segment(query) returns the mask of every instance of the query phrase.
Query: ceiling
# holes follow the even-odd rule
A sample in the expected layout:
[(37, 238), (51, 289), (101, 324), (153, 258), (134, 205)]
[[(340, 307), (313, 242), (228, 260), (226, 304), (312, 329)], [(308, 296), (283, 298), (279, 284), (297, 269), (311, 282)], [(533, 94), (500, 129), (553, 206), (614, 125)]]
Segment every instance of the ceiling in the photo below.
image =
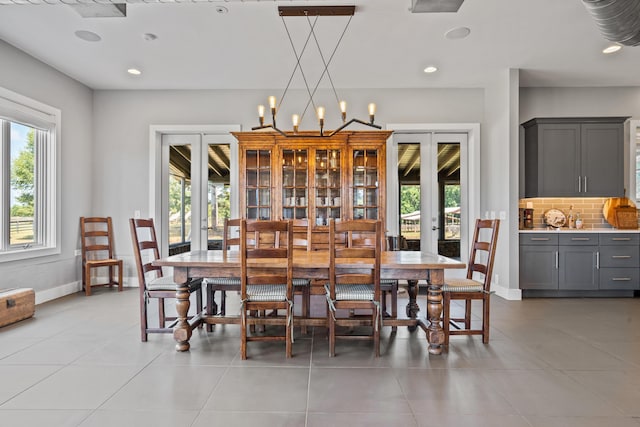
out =
[[(457, 13), (410, 13), (411, 0), (233, 1), (199, 1), (143, 3), (129, 0), (126, 17), (85, 18), (67, 4), (13, 4), (11, 0), (0, 0), (0, 38), (94, 89), (248, 89), (285, 87), (297, 62), (277, 9), (279, 5), (356, 5), (356, 11), (329, 68), (335, 88), (412, 88), (483, 87), (501, 71), (510, 68), (521, 68), (521, 86), (640, 86), (640, 47), (625, 47), (615, 54), (604, 55), (600, 52), (608, 45), (580, 0), (466, 0)], [(320, 17), (315, 28), (325, 58), (329, 56), (346, 22), (345, 17)], [(308, 30), (306, 17), (286, 18), (295, 44), (300, 51)], [(303, 57), (303, 69), (311, 82), (318, 81), (322, 62), (313, 62), (311, 53), (319, 57), (312, 42)], [(450, 40), (443, 35), (459, 25), (471, 28), (468, 38)], [(96, 42), (84, 41), (73, 34), (80, 30), (95, 32), (102, 38)], [(305, 87), (298, 71), (290, 87)], [(424, 74), (423, 68), (433, 64), (440, 69), (434, 74)], [(132, 76), (125, 71), (133, 66), (143, 71), (141, 76)], [(147, 32), (158, 37), (154, 40), (144, 39)], [(329, 87), (325, 77), (319, 86)], [(228, 13), (217, 13), (222, 6)]]

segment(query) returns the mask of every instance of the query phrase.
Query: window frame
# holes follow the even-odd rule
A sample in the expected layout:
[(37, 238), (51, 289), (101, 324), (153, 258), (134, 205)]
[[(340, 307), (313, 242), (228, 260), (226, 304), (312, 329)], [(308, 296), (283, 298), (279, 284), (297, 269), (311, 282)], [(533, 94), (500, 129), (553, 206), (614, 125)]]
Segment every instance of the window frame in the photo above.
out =
[[(1, 87), (0, 88), (0, 119), (4, 122), (14, 122), (42, 130), (47, 131), (47, 140), (43, 142), (36, 142), (35, 177), (37, 190), (36, 195), (36, 212), (34, 213), (35, 231), (37, 235), (35, 244), (23, 246), (10, 245), (9, 238), (10, 214), (10, 157), (9, 142), (3, 134), (0, 138), (0, 162), (2, 173), (0, 177), (0, 263), (59, 254), (61, 252), (60, 243), (61, 215), (60, 190), (61, 110)], [(0, 127), (11, 127), (8, 125)]]

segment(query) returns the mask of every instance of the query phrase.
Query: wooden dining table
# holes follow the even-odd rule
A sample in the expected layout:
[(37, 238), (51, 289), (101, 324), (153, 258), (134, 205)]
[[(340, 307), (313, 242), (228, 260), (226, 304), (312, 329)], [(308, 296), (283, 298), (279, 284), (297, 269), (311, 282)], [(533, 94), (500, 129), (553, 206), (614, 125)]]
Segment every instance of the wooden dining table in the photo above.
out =
[[(407, 280), (409, 284), (408, 290), (409, 300), (406, 311), (407, 318), (384, 319), (384, 326), (407, 326), (413, 329), (420, 327), (425, 331), (428, 344), (428, 351), (432, 354), (441, 354), (444, 335), (441, 323), (442, 305), (442, 286), (444, 282), (444, 270), (449, 269), (463, 269), (467, 266), (460, 261), (424, 251), (384, 251), (381, 258), (381, 279)], [(152, 264), (163, 267), (172, 267), (174, 280), (177, 284), (176, 299), (177, 322), (173, 333), (177, 351), (188, 351), (193, 329), (203, 323), (238, 323), (239, 316), (227, 316), (223, 319), (198, 312), (194, 318), (187, 319), (190, 305), (188, 283), (192, 279), (212, 277), (240, 277), (240, 253), (235, 251), (207, 250), (209, 251), (192, 251), (158, 259)], [(329, 274), (329, 251), (295, 251), (293, 258), (294, 277), (313, 279), (328, 280)], [(425, 320), (418, 318), (419, 306), (417, 302), (419, 280), (426, 280), (427, 288), (426, 297), (427, 315)], [(295, 324), (316, 326), (325, 324), (326, 319), (296, 317)], [(362, 265), (362, 260), (354, 259), (345, 259), (340, 265), (345, 267)]]

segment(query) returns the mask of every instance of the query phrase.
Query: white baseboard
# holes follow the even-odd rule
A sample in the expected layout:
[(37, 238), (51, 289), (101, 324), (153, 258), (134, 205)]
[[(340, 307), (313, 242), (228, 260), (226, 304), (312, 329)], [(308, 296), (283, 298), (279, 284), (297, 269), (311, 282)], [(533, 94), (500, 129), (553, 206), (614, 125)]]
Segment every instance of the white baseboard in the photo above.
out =
[(70, 283), (58, 286), (54, 288), (43, 290), (36, 291), (35, 296), (35, 303), (36, 305), (59, 298), (81, 291), (82, 286), (80, 281), (76, 281)]
[(522, 300), (522, 293), (520, 289), (516, 289), (506, 288), (499, 286), (492, 285), (492, 287), (496, 294), (497, 295), (507, 300)]
[[(40, 304), (75, 293), (82, 291), (82, 286), (81, 281), (75, 281), (70, 283), (61, 285), (53, 288), (42, 290), (37, 290), (35, 296), (35, 305)], [(137, 277), (123, 277), (123, 287), (138, 287)], [(106, 277), (104, 278), (97, 278), (97, 280), (102, 280), (106, 281)]]

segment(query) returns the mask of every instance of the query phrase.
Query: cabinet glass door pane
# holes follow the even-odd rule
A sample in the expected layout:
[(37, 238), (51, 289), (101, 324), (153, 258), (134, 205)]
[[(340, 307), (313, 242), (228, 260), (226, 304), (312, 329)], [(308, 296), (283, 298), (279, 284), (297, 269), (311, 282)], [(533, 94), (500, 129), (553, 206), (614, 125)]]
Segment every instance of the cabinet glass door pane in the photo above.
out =
[(378, 219), (379, 194), (378, 187), (378, 170), (377, 166), (378, 160), (376, 150), (354, 150), (353, 155), (353, 219)]
[(322, 226), (328, 225), (329, 219), (341, 219), (341, 154), (340, 150), (316, 150), (315, 173), (316, 190), (315, 191), (315, 225)]
[(268, 150), (246, 150), (246, 168), (245, 172), (246, 192), (246, 211), (245, 215), (247, 219), (271, 219), (271, 202), (270, 198), (272, 185), (271, 184), (271, 152)]
[(308, 195), (308, 174), (307, 170), (308, 162), (308, 151), (305, 149), (284, 149), (282, 153), (282, 213), (281, 215), (283, 219), (299, 219), (308, 218), (308, 206), (309, 202)]

